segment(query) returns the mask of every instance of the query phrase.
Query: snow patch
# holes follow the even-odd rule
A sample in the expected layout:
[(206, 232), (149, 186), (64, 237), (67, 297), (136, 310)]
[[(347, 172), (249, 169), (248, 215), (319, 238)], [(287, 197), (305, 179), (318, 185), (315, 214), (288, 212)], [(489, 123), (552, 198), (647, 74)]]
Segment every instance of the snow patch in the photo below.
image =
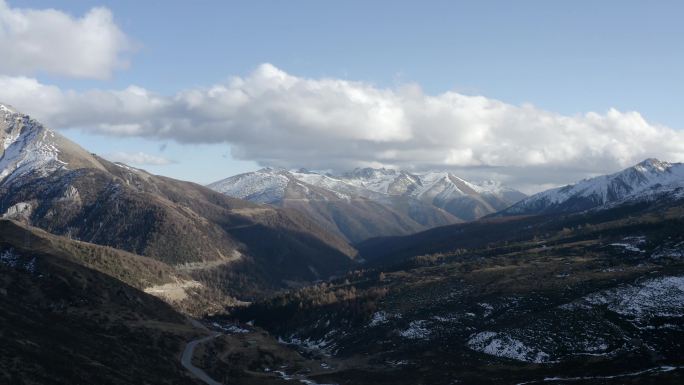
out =
[(402, 315), (388, 313), (384, 311), (378, 311), (373, 314), (369, 323), (367, 327), (375, 327), (389, 323), (390, 320), (395, 319), (400, 319)]
[(417, 320), (415, 321), (411, 321), (408, 328), (403, 330), (399, 331), (399, 335), (404, 338), (408, 339), (419, 340), (425, 340), (430, 338), (431, 332), (427, 327), (427, 320)]
[(228, 324), (222, 325), (216, 322), (212, 322), (212, 326), (221, 330), (227, 334), (245, 334), (250, 332), (249, 330), (241, 327), (235, 324)]
[(494, 308), (491, 304), (487, 303), (478, 303), (479, 306), (483, 308), (483, 315), (485, 318), (490, 316), (493, 313), (494, 309)]
[(0, 251), (0, 264), (7, 266), (11, 268), (22, 270), (31, 274), (37, 274), (37, 262), (36, 257), (28, 258), (24, 257), (17, 252), (12, 248), (11, 248)]
[(549, 361), (549, 355), (542, 351), (527, 346), (520, 341), (505, 334), (489, 331), (484, 331), (471, 336), (467, 344), (470, 349), (494, 356), (512, 359), (525, 362), (540, 363)]
[(684, 242), (680, 242), (673, 245), (662, 245), (655, 249), (653, 253), (651, 254), (651, 258), (657, 259), (662, 258), (684, 258)]
[(559, 307), (566, 310), (581, 309), (589, 309), (599, 306), (606, 306), (609, 310), (626, 317), (637, 323), (646, 322), (655, 317), (684, 317), (684, 277), (668, 276), (648, 280), (638, 283), (626, 285), (588, 295), (577, 301)]
[(294, 334), (286, 338), (278, 337), (278, 342), (282, 344), (288, 345), (292, 345), (298, 347), (307, 351), (312, 351), (321, 352), (326, 354), (330, 354), (330, 349), (334, 347), (334, 345), (331, 340), (325, 338), (335, 333), (335, 330), (332, 330), (327, 333), (325, 337), (319, 339), (315, 339), (309, 338), (303, 339), (299, 337)]

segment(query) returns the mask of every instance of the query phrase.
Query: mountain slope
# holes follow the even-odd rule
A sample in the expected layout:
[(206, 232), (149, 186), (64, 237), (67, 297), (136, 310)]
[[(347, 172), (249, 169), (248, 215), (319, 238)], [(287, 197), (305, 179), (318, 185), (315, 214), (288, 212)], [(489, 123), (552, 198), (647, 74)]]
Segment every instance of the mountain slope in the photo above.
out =
[[(7, 221), (0, 221), (0, 339), (0, 383), (7, 384), (180, 384), (196, 384), (179, 364), (178, 357), (185, 343), (199, 334), (184, 317), (162, 301), (106, 273), (119, 273), (121, 277), (138, 286), (151, 282), (164, 282), (168, 277), (165, 268), (158, 269), (160, 262), (115, 252), (90, 254), (88, 247)], [(87, 267), (88, 263), (99, 268)]]
[(446, 212), (430, 207), (425, 206), (422, 220), (418, 221), (411, 216), (409, 210), (396, 204), (384, 204), (373, 198), (371, 192), (344, 183), (332, 184), (340, 181), (318, 174), (319, 179), (314, 179), (308, 174), (268, 168), (254, 172), (237, 175), (209, 185), (213, 189), (232, 197), (294, 209), (306, 214), (327, 230), (334, 232), (353, 242), (357, 242), (370, 237), (412, 233), (425, 229), (427, 225), (441, 225), (459, 221)]
[(310, 215), (326, 228), (335, 230), (354, 242), (373, 237), (391, 235), (402, 235), (434, 227), (475, 219), (502, 209), (523, 198), (524, 194), (491, 182), (478, 185), (470, 183), (449, 173), (431, 173), (414, 174), (403, 171), (380, 169), (359, 169), (340, 175), (323, 174), (304, 170), (290, 171), (268, 168), (257, 171), (238, 175), (210, 184), (210, 188), (230, 196), (257, 202), (296, 208)]
[(134, 288), (153, 295), (165, 301), (182, 313), (201, 316), (209, 312), (221, 309), (228, 304), (235, 304), (236, 300), (228, 295), (196, 280), (186, 271), (174, 267), (155, 259), (134, 254), (121, 250), (57, 236), (34, 227), (30, 227), (11, 220), (0, 219), (0, 242), (19, 245), (33, 252), (48, 252), (52, 255), (114, 278)]
[(465, 252), (473, 248), (486, 248), (496, 244), (505, 244), (511, 242), (530, 241), (550, 233), (563, 232), (570, 232), (576, 229), (590, 228), (617, 223), (628, 222), (631, 217), (643, 216), (645, 222), (650, 219), (659, 221), (663, 215), (673, 212), (681, 214), (684, 197), (673, 200), (664, 199), (651, 201), (628, 201), (599, 210), (589, 210), (581, 212), (518, 216), (493, 216), (466, 223), (441, 227), (406, 236), (399, 236), (370, 239), (357, 245), (360, 255), (372, 265), (393, 264), (408, 258), (432, 254)]
[(223, 195), (196, 184), (152, 175), (142, 170), (110, 162), (91, 154), (32, 119), (8, 107), (0, 108), (0, 143), (4, 144), (0, 164), (0, 212), (5, 217), (23, 221), (53, 233), (125, 250), (151, 257), (175, 266), (184, 266), (193, 274), (205, 274), (207, 269), (232, 280), (214, 284), (227, 286), (231, 293), (238, 293), (244, 289), (252, 292), (281, 287), (289, 282), (319, 279), (351, 265), (356, 251), (342, 238), (324, 230), (304, 215), (294, 210), (265, 207)]
[(684, 196), (684, 164), (663, 162), (656, 159), (647, 159), (638, 164), (616, 173), (583, 180), (575, 184), (538, 193), (521, 201), (500, 213), (502, 215), (519, 215), (572, 212), (585, 210), (607, 205), (614, 205), (626, 201), (650, 200), (657, 196), (667, 198), (668, 194), (673, 198)]
[(681, 384), (684, 364), (680, 349), (684, 336), (684, 232), (684, 203), (644, 202), (604, 210), (565, 215), (497, 218), (426, 231), (436, 236), (423, 239), (423, 251), (414, 248), (408, 259), (400, 260), (401, 249), (383, 263), (329, 282), (282, 294), (234, 310), (231, 316), (263, 326), (284, 341), (303, 350), (337, 359), (338, 370), (314, 379), (324, 383), (365, 384), (463, 383), (468, 384), (580, 383), (593, 384)]

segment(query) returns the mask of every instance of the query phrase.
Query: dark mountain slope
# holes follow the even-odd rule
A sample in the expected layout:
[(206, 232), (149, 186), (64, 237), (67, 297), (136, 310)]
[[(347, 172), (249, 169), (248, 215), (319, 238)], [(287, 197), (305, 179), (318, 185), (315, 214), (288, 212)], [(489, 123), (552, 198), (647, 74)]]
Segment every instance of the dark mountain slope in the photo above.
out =
[[(179, 364), (178, 357), (186, 342), (198, 334), (184, 317), (162, 301), (102, 272), (109, 271), (116, 273), (132, 282), (163, 282), (168, 272), (155, 261), (144, 259), (133, 261), (134, 255), (123, 256), (129, 260), (122, 262), (114, 250), (109, 254), (91, 254), (87, 247), (81, 247), (74, 242), (53, 237), (46, 238), (42, 232), (25, 228), (4, 220), (0, 225), (0, 338), (0, 384), (195, 384)], [(101, 272), (85, 266), (86, 262), (100, 267)]]
[(360, 253), (365, 259), (380, 263), (395, 261), (408, 257), (426, 254), (454, 252), (459, 249), (466, 249), (476, 247), (486, 247), (491, 243), (497, 243), (527, 240), (544, 235), (545, 233), (597, 224), (609, 221), (624, 221), (632, 216), (651, 215), (659, 215), (682, 205), (684, 197), (679, 188), (661, 190), (660, 184), (657, 190), (649, 190), (648, 200), (636, 197), (578, 212), (560, 213), (550, 213), (535, 215), (524, 215), (514, 216), (509, 213), (487, 217), (473, 222), (441, 227), (408, 236), (370, 239), (357, 245)]
[[(502, 222), (503, 238), (476, 245), (466, 230), (456, 243), (469, 244), (468, 248), (412, 257), (373, 269), (354, 272), (340, 279), (286, 293), (233, 310), (233, 317), (254, 321), (285, 341), (313, 355), (330, 356), (337, 361), (337, 370), (315, 378), (316, 382), (346, 384), (530, 384), (554, 382), (592, 384), (679, 384), (684, 376), (684, 363), (681, 352), (684, 336), (684, 204), (646, 205), (561, 217), (527, 218)], [(516, 222), (524, 233), (522, 241), (513, 237)]]

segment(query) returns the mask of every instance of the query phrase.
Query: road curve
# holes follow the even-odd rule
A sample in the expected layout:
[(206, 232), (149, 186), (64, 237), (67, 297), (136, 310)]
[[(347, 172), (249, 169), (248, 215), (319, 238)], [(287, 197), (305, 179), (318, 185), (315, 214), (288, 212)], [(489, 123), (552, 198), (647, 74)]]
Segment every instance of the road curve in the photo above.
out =
[(181, 357), (181, 363), (183, 367), (184, 367), (194, 375), (205, 383), (209, 385), (223, 385), (222, 383), (218, 382), (213, 379), (203, 370), (194, 366), (192, 363), (193, 354), (196, 346), (200, 344), (215, 338), (221, 335), (221, 333), (215, 333), (210, 336), (190, 341), (186, 346)]

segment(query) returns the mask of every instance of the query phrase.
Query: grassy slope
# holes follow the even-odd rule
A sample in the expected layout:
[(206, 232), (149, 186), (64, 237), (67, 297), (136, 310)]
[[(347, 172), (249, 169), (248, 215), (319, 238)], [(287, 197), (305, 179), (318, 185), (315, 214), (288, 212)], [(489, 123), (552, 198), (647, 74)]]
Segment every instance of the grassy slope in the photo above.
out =
[[(58, 238), (37, 230), (28, 230), (11, 222), (2, 221), (0, 235), (0, 247), (5, 257), (0, 266), (0, 352), (0, 383), (27, 384), (193, 384), (179, 364), (178, 357), (186, 341), (198, 334), (185, 318), (164, 302), (137, 289), (143, 282), (163, 282), (165, 268), (152, 260), (92, 245), (80, 244)], [(131, 283), (131, 286), (102, 272), (108, 271)]]

